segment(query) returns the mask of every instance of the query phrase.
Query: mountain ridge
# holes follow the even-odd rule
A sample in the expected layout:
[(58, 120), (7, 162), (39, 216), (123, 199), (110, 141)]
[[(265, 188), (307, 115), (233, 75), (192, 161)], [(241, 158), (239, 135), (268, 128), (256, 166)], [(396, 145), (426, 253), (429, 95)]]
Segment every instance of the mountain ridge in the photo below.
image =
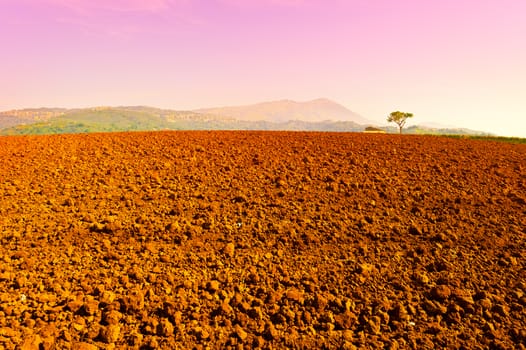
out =
[[(319, 98), (310, 101), (300, 102), (285, 99), (241, 106), (219, 107), (191, 110), (175, 110), (144, 106), (120, 106), (116, 107), (104, 106), (81, 108), (30, 108), (0, 112), (0, 135), (45, 134), (129, 131), (170, 130), (268, 130), (360, 132), (379, 123), (371, 122), (341, 105), (326, 98)], [(403, 130), (407, 133), (490, 135), (490, 134), (472, 130), (459, 128), (437, 129), (420, 126), (411, 126)], [(378, 127), (388, 133), (398, 132), (393, 126)]]
[(353, 122), (359, 124), (372, 123), (362, 116), (331, 100), (326, 98), (320, 98), (302, 102), (286, 99), (256, 103), (247, 105), (204, 108), (193, 110), (194, 112), (208, 114), (223, 116), (229, 116), (237, 120), (256, 121), (283, 122), (299, 120), (306, 122), (340, 121)]

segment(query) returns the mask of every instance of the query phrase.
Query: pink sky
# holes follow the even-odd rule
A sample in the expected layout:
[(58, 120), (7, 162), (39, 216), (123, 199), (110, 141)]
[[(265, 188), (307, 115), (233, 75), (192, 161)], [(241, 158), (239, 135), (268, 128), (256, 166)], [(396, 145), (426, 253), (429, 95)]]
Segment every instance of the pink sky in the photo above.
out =
[(301, 101), (322, 97), (330, 98), (371, 120), (383, 122), (392, 110), (413, 111), (415, 123), (434, 122), (489, 131), (503, 135), (526, 136), (526, 1), (518, 0), (186, 0), (0, 0), (0, 110), (30, 107), (81, 107), (101, 105), (143, 105), (179, 109), (244, 104), (287, 98)]

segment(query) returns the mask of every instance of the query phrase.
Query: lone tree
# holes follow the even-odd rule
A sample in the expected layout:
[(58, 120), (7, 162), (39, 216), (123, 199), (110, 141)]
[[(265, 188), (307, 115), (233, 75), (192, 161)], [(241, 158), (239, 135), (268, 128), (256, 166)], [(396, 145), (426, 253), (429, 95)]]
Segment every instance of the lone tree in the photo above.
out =
[(391, 113), (390, 114), (387, 119), (388, 122), (393, 122), (397, 124), (399, 128), (399, 133), (402, 134), (402, 129), (405, 125), (408, 118), (412, 118), (414, 114), (410, 113), (403, 112), (397, 111)]

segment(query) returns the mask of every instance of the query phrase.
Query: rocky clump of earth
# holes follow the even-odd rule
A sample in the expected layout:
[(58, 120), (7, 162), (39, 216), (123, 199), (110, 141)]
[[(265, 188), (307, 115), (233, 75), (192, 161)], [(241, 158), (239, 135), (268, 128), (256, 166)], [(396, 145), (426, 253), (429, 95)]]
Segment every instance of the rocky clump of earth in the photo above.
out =
[(0, 348), (5, 349), (240, 349), (260, 348), (347, 349), (367, 348), (388, 349), (526, 349), (526, 145), (425, 136), (369, 135), (349, 133), (241, 132), (151, 132), (10, 137), (0, 137)]

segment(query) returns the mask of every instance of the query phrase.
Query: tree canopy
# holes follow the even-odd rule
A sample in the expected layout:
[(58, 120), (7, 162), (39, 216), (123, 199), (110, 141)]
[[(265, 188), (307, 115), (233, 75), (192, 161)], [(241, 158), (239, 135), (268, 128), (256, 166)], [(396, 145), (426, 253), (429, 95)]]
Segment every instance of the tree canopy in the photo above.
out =
[(402, 129), (405, 125), (408, 118), (412, 118), (414, 114), (405, 112), (395, 111), (396, 112), (391, 112), (387, 119), (388, 122), (393, 122), (397, 124), (399, 128), (399, 133), (401, 134), (402, 133)]

